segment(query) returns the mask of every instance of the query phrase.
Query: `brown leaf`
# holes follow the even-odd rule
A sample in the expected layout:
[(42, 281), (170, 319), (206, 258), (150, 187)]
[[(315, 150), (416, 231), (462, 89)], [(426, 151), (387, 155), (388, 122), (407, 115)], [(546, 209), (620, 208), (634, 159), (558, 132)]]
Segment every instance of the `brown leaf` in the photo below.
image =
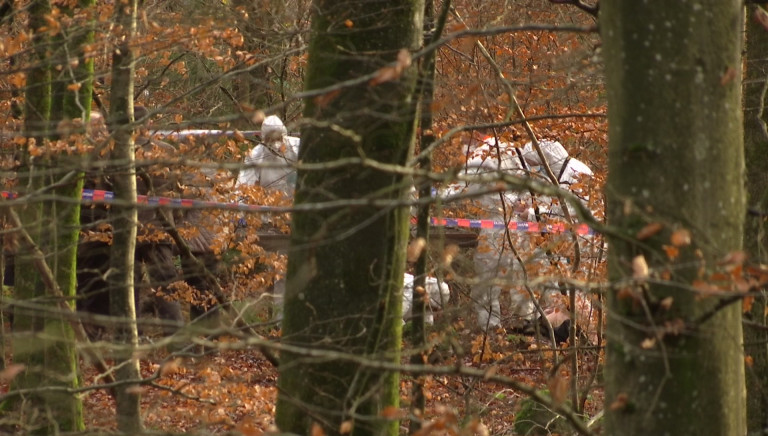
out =
[(674, 301), (673, 297), (669, 296), (661, 300), (659, 304), (660, 307), (665, 310), (669, 310), (671, 307)]
[(489, 430), (487, 426), (478, 418), (473, 418), (471, 422), (462, 430), (461, 435), (484, 436), (489, 436)]
[(731, 82), (735, 79), (737, 74), (737, 70), (730, 66), (728, 67), (727, 67), (720, 80), (720, 86), (724, 86)]
[(639, 255), (634, 257), (632, 261), (633, 277), (636, 279), (646, 279), (649, 275), (649, 269), (646, 261), (643, 255)]
[[(179, 370), (181, 362), (181, 358), (178, 358), (173, 360), (165, 362), (162, 366), (160, 370), (160, 375), (164, 376), (177, 373)], [(160, 292), (157, 293), (160, 294)]]
[(246, 417), (236, 425), (236, 429), (244, 436), (260, 436), (265, 433), (259, 428), (257, 423), (250, 417)]
[(645, 338), (641, 343), (641, 348), (646, 349), (651, 349), (655, 347), (656, 343), (656, 339), (654, 338)]
[(700, 292), (701, 296), (707, 296), (718, 292), (720, 289), (716, 286), (704, 280), (697, 280), (693, 280), (692, 287), (699, 292)]
[(630, 200), (626, 199), (623, 203), (622, 211), (625, 216), (630, 215), (632, 212), (633, 208), (633, 204)]
[(686, 330), (686, 326), (685, 321), (679, 318), (674, 319), (664, 323), (664, 329), (665, 333), (674, 335), (678, 335)]
[(742, 265), (747, 259), (747, 254), (743, 251), (738, 250), (729, 253), (722, 259), (717, 263), (720, 265), (724, 265), (727, 267), (734, 267), (738, 265)]
[(617, 299), (622, 300), (626, 299), (630, 299), (634, 300), (638, 298), (636, 296), (635, 294), (631, 288), (625, 287), (620, 289), (617, 293)]
[(492, 365), (485, 371), (484, 375), (484, 379), (487, 380), (495, 375), (498, 371), (498, 366), (494, 365)]
[(723, 282), (729, 280), (729, 275), (724, 273), (717, 272), (710, 274), (709, 280), (713, 281), (714, 282)]
[(565, 401), (569, 388), (568, 378), (561, 375), (561, 374), (557, 374), (548, 380), (548, 386), (549, 390), (552, 400), (555, 405), (560, 405)]
[(325, 436), (325, 432), (320, 424), (316, 422), (313, 422), (311, 430), (311, 436)]
[(398, 408), (393, 406), (388, 406), (381, 411), (380, 414), (381, 417), (389, 419), (401, 419), (405, 417), (405, 413)]
[(400, 77), (401, 73), (396, 67), (392, 66), (387, 66), (379, 69), (375, 77), (368, 82), (372, 86), (387, 82), (392, 81)]
[(449, 267), (453, 261), (455, 257), (460, 251), (459, 245), (454, 244), (448, 244), (443, 251), (441, 261), (441, 265), (445, 268)]
[(125, 390), (126, 393), (135, 395), (139, 395), (143, 394), (145, 390), (144, 387), (135, 385), (127, 388)]
[(625, 393), (619, 393), (613, 403), (608, 408), (613, 411), (622, 410), (626, 408), (628, 403), (628, 395)]
[(768, 12), (759, 5), (755, 7), (754, 14), (755, 20), (768, 31)]
[(15, 363), (9, 365), (4, 369), (0, 373), (0, 381), (5, 382), (9, 382), (26, 368), (25, 364)]
[(740, 277), (735, 277), (733, 283), (736, 291), (743, 293), (749, 292), (754, 284), (751, 280), (746, 280)]
[(398, 79), (406, 68), (410, 66), (412, 62), (411, 56), (409, 51), (405, 49), (401, 49), (398, 53), (396, 61), (394, 66), (387, 66), (379, 69), (375, 77), (368, 82), (372, 86)]
[(335, 90), (318, 96), (314, 98), (314, 101), (317, 106), (322, 107), (326, 106), (338, 96), (341, 92), (341, 90)]
[(643, 240), (647, 239), (656, 234), (662, 230), (664, 226), (662, 223), (654, 222), (656, 223), (651, 223), (647, 225), (636, 234), (636, 238), (639, 240)]
[(18, 74), (13, 74), (9, 76), (8, 77), (8, 81), (14, 86), (18, 88), (24, 87), (26, 83), (26, 78), (25, 74), (21, 73), (16, 73)]
[(689, 230), (680, 228), (674, 231), (670, 236), (670, 241), (675, 247), (679, 247), (686, 246), (691, 244), (691, 235)]
[(346, 420), (341, 423), (339, 431), (340, 434), (347, 434), (352, 432), (354, 424), (354, 421), (350, 420)]
[(742, 307), (743, 313), (747, 313), (751, 311), (754, 303), (754, 296), (747, 296), (742, 299)]
[(407, 249), (407, 262), (413, 263), (417, 261), (427, 244), (426, 239), (422, 237), (419, 237), (410, 242)]
[(752, 265), (747, 267), (747, 273), (757, 281), (757, 285), (761, 285), (767, 283), (768, 283), (768, 266), (760, 264), (756, 265)]
[(667, 245), (663, 245), (662, 248), (665, 252), (669, 260), (675, 260), (678, 256), (679, 258), (679, 249), (675, 246)]

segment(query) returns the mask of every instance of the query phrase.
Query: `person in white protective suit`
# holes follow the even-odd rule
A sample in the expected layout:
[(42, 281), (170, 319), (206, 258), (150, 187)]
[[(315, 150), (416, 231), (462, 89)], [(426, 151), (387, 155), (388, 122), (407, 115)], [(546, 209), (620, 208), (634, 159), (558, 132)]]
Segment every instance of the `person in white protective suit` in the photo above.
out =
[(239, 172), (237, 186), (259, 185), (265, 188), (276, 189), (282, 191), (288, 196), (292, 196), (296, 178), (295, 166), (297, 162), (300, 142), (298, 137), (288, 136), (286, 127), (279, 117), (272, 115), (265, 118), (262, 124), (261, 132), (262, 142), (254, 147), (246, 157), (244, 162), (246, 166)]
[[(480, 231), (478, 246), (473, 259), (476, 277), (471, 292), (477, 317), (478, 326), (484, 329), (498, 327), (501, 323), (501, 313), (499, 299), (502, 289), (507, 286), (510, 290), (510, 316), (514, 322), (524, 323), (533, 321), (539, 317), (528, 288), (522, 284), (526, 272), (530, 273), (549, 260), (544, 250), (533, 245), (529, 233), (507, 232), (502, 228), (487, 229), (483, 227)], [(528, 169), (542, 164), (539, 156), (529, 143), (521, 150), (509, 143), (500, 142), (497, 147), (495, 138), (491, 137), (469, 153), (465, 170), (466, 175), (500, 170), (513, 175), (523, 176), (530, 175)], [(532, 195), (526, 191), (485, 195), (474, 201), (488, 214), (482, 218), (499, 222), (536, 220)], [(560, 143), (553, 141), (540, 141), (540, 147), (552, 170), (564, 185), (576, 182), (581, 174), (592, 175), (591, 170), (579, 160), (568, 158), (568, 153)], [(536, 195), (536, 203), (539, 213), (557, 213), (548, 197)], [(555, 288), (542, 289), (539, 300), (545, 308), (555, 305)], [(452, 195), (475, 188), (454, 184), (444, 194)]]
[[(298, 160), (300, 141), (298, 137), (289, 136), (285, 125), (278, 116), (272, 115), (264, 119), (261, 129), (261, 142), (254, 147), (245, 158), (244, 166), (239, 173), (236, 185), (237, 190), (244, 186), (253, 186), (258, 185), (266, 189), (281, 191), (286, 198), (291, 198), (295, 189), (296, 175), (296, 170), (295, 166)], [(273, 290), (274, 316), (277, 321), (281, 318), (282, 301), (285, 291), (285, 279), (281, 278), (275, 281)]]
[[(475, 276), (471, 289), (471, 296), (476, 314), (478, 325), (482, 328), (495, 327), (501, 324), (501, 315), (499, 299), (504, 282), (514, 282), (516, 274), (520, 269), (509, 242), (511, 241), (517, 250), (523, 235), (510, 233), (508, 238), (504, 228), (481, 228), (478, 238), (478, 244), (473, 257)], [(476, 175), (501, 171), (508, 174), (524, 177), (527, 173), (526, 167), (514, 145), (500, 141), (497, 147), (495, 138), (487, 138), (481, 145), (469, 151), (464, 171), (468, 175)], [(514, 192), (484, 194), (472, 200), (473, 204), (486, 212), (484, 219), (500, 222), (508, 221), (528, 209), (525, 203), (521, 202), (521, 194)], [(457, 183), (448, 187), (441, 195), (447, 197), (463, 193), (469, 193), (483, 188), (482, 186)]]
[[(556, 177), (562, 189), (570, 190), (579, 196), (580, 190), (575, 188), (575, 184), (585, 177), (593, 176), (593, 172), (588, 166), (579, 160), (571, 157), (561, 143), (551, 140), (540, 140), (539, 144), (542, 154)], [(512, 304), (517, 306), (519, 314), (530, 314), (523, 317), (524, 321), (531, 323), (540, 317), (527, 293), (512, 294)], [(561, 205), (551, 197), (542, 195), (536, 195), (536, 202), (540, 216), (564, 216)], [(543, 292), (543, 305), (548, 313), (565, 310), (562, 299), (554, 298), (556, 286), (552, 283), (547, 283)], [(527, 163), (533, 167), (541, 167), (539, 171), (543, 173), (543, 161), (531, 142), (527, 142), (522, 150), (522, 154)], [(577, 297), (577, 304), (581, 316), (590, 311), (590, 305), (587, 298), (579, 293)], [(544, 252), (538, 249), (541, 254), (539, 258), (542, 261), (548, 261)], [(575, 211), (572, 206), (566, 203), (568, 209), (571, 214)], [(532, 207), (528, 213), (533, 216), (534, 212)], [(581, 197), (581, 201), (587, 201), (587, 197)], [(549, 287), (549, 291), (545, 288)]]

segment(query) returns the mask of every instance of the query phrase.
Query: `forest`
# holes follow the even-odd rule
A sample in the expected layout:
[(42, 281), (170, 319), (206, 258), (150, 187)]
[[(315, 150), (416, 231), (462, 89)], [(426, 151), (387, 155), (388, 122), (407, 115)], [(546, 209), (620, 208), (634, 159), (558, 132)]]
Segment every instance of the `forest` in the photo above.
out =
[(158, 434), (287, 435), (760, 435), (768, 433), (768, 240), (768, 114), (768, 10), (756, 1), (468, 0), (0, 0), (0, 274), (0, 435)]

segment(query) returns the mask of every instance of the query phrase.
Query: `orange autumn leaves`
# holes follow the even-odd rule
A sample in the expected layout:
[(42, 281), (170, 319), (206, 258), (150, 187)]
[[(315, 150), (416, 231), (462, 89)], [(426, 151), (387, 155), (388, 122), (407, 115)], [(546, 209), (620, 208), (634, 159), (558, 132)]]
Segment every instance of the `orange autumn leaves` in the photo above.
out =
[[(730, 252), (715, 262), (707, 264), (700, 250), (694, 249), (692, 253), (699, 264), (697, 276), (690, 284), (690, 289), (696, 293), (696, 298), (704, 298), (714, 296), (720, 296), (724, 293), (739, 293), (744, 294), (744, 311), (750, 310), (753, 299), (749, 294), (750, 290), (768, 282), (768, 267), (754, 266), (747, 265), (747, 255), (742, 251), (736, 251)], [(669, 233), (668, 243), (661, 244), (661, 248), (669, 261), (673, 262), (679, 259), (682, 248), (692, 245), (693, 239), (691, 232), (684, 228), (676, 228)], [(669, 280), (672, 276), (672, 266), (668, 264), (656, 271), (650, 271), (645, 258), (642, 254), (635, 257), (632, 261), (632, 274), (634, 279), (641, 283), (646, 282), (652, 275), (663, 280)], [(644, 241), (659, 234), (665, 229), (665, 224), (654, 222), (646, 225), (634, 235), (640, 241)], [(671, 296), (662, 300), (664, 309), (669, 310), (672, 305)], [(630, 294), (620, 292), (620, 297)]]

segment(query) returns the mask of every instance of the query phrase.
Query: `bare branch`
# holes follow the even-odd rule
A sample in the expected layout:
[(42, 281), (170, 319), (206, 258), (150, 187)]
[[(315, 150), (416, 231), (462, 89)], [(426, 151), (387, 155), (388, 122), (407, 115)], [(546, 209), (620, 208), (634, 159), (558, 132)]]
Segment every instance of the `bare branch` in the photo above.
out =
[(548, 0), (554, 4), (568, 4), (573, 5), (596, 18), (598, 17), (599, 11), (599, 2), (597, 2), (593, 5), (590, 5), (581, 0)]

